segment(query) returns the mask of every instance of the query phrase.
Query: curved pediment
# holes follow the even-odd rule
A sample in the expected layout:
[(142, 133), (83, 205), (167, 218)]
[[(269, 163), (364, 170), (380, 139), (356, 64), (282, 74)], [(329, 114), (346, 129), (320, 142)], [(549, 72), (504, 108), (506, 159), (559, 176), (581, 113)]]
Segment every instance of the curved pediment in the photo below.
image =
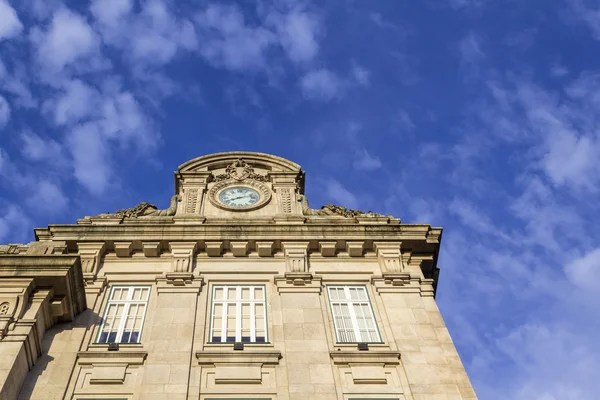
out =
[(276, 156), (264, 153), (254, 152), (241, 152), (221, 152), (195, 158), (179, 166), (178, 172), (182, 173), (189, 172), (210, 172), (214, 170), (225, 168), (238, 160), (242, 160), (256, 168), (272, 172), (294, 172), (299, 173), (301, 169), (300, 165), (286, 159)]

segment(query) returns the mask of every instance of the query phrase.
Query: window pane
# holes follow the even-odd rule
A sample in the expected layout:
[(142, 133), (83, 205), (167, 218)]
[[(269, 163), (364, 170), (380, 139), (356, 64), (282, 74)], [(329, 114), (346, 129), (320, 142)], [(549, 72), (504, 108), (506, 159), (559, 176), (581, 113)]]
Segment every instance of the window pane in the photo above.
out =
[(244, 300), (249, 300), (250, 298), (250, 292), (251, 288), (247, 287), (243, 288), (241, 288), (242, 296), (241, 298)]
[(379, 342), (380, 340), (376, 325), (369, 302), (369, 298), (365, 287), (357, 286), (350, 286), (346, 287), (329, 287), (330, 301), (338, 342)]
[[(212, 330), (209, 337), (211, 342), (266, 342), (266, 336), (265, 293), (264, 286), (215, 286), (213, 290), (213, 313)], [(225, 332), (223, 332), (222, 324), (224, 320), (225, 324)]]
[(227, 342), (235, 342), (236, 338), (236, 304), (232, 303), (227, 305), (227, 325), (226, 330)]
[(111, 297), (107, 305), (99, 335), (98, 342), (103, 343), (119, 342), (124, 343), (131, 343), (138, 342), (140, 338), (147, 301), (150, 289), (147, 287), (113, 287)]

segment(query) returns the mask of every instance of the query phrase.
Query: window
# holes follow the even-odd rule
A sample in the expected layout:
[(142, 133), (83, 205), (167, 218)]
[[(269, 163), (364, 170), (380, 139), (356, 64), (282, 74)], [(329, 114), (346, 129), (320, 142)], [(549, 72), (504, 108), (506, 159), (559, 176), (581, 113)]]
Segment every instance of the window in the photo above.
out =
[(210, 335), (210, 341), (215, 343), (224, 342), (232, 343), (236, 342), (255, 343), (267, 343), (267, 337), (265, 295), (265, 286), (237, 286), (215, 285), (213, 289), (212, 316)]
[(337, 340), (340, 343), (359, 343), (364, 342), (368, 343), (381, 342), (374, 316), (365, 286), (328, 286), (329, 299), (333, 317)]
[(139, 343), (150, 291), (150, 287), (144, 286), (116, 286), (112, 288), (99, 334), (98, 343)]

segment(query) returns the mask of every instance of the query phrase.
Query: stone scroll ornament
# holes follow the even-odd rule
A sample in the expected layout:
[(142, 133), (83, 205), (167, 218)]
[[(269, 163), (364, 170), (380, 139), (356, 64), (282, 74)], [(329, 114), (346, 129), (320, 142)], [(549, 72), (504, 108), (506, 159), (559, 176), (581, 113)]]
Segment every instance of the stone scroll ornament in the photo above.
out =
[(301, 203), (302, 209), (304, 215), (327, 216), (338, 216), (350, 218), (359, 217), (388, 217), (382, 214), (376, 213), (371, 211), (365, 212), (358, 210), (350, 209), (345, 207), (332, 204), (327, 204), (321, 207), (321, 209), (313, 209), (309, 207), (308, 201), (305, 195), (298, 195), (298, 201)]
[(146, 202), (142, 202), (136, 206), (131, 208), (117, 210), (115, 213), (104, 213), (97, 216), (99, 217), (111, 217), (134, 218), (148, 217), (169, 216), (174, 216), (177, 208), (177, 202), (181, 200), (181, 195), (175, 195), (171, 197), (170, 206), (166, 209), (160, 210), (153, 204)]

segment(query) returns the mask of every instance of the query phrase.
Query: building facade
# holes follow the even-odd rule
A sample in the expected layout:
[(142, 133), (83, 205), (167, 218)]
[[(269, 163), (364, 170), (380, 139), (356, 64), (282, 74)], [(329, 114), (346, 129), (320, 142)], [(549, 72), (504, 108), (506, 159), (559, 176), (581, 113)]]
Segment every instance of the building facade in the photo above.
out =
[(53, 225), (35, 230), (36, 241), (26, 245), (0, 245), (0, 399), (155, 400), (267, 399), (272, 400), (405, 400), (472, 399), (476, 397), (434, 300), (438, 273), (437, 260), (442, 230), (428, 225), (402, 224), (398, 218), (331, 205), (312, 210), (304, 194), (304, 171), (292, 161), (266, 154), (246, 152), (215, 153), (186, 162), (175, 172), (175, 194), (168, 209), (160, 210), (147, 202), (131, 208), (78, 220), (74, 225)]

